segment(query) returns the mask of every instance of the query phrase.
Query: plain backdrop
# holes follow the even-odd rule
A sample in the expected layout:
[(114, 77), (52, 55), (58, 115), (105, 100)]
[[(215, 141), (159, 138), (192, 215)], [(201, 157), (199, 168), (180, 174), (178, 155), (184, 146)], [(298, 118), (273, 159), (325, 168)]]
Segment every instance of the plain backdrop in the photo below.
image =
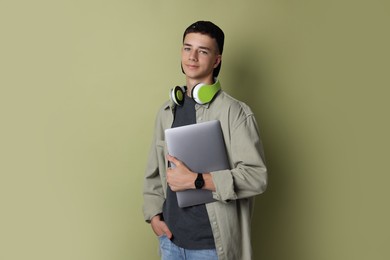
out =
[(382, 260), (390, 258), (388, 243), (390, 239), (388, 195), (389, 117), (389, 1), (307, 0), (288, 1), (176, 0), (57, 0), (15, 1), (1, 0), (0, 7), (0, 259), (9, 260), (37, 259), (42, 260), (99, 260), (158, 259), (157, 240), (142, 215), (142, 196), (143, 176), (157, 110), (168, 97), (168, 91), (174, 86), (184, 84), (184, 77), (180, 69), (180, 50), (183, 30), (196, 20), (212, 20), (224, 30), (226, 37), (220, 80), (224, 90), (248, 104), (253, 110), (259, 123), (269, 170), (269, 189), (262, 195), (257, 197), (252, 229), (254, 260), (322, 260), (369, 259)]

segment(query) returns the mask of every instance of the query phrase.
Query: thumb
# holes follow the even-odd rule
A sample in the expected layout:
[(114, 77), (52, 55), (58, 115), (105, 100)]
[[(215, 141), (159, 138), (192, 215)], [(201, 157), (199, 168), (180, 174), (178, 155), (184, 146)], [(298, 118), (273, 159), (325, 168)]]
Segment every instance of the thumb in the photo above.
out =
[(166, 159), (167, 157), (167, 160), (171, 162), (177, 166), (179, 164), (180, 164), (181, 161), (179, 160), (175, 157), (171, 156), (172, 155), (167, 154)]

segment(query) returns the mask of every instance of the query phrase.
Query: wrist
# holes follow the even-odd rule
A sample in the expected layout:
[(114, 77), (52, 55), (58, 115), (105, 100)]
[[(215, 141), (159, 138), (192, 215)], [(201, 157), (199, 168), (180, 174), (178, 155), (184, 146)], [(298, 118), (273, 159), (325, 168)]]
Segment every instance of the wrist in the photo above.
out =
[(151, 223), (157, 221), (161, 221), (162, 214), (160, 214), (162, 213), (158, 214), (152, 217), (150, 220)]
[(205, 183), (203, 176), (203, 174), (199, 173), (196, 176), (196, 178), (194, 182), (195, 189), (202, 189), (204, 187)]

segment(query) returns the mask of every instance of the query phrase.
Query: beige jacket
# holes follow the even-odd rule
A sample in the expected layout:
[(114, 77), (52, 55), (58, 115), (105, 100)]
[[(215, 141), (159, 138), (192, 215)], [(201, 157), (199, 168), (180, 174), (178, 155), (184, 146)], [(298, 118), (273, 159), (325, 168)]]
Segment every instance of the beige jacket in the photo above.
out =
[[(203, 105), (195, 104), (197, 123), (213, 120), (220, 120), (230, 162), (231, 170), (216, 171), (211, 173), (216, 189), (212, 196), (218, 201), (206, 205), (213, 233), (218, 254), (220, 260), (251, 260), (250, 225), (254, 199), (253, 197), (265, 191), (267, 184), (267, 171), (264, 160), (263, 148), (259, 135), (258, 127), (253, 113), (247, 105), (233, 98), (221, 90), (211, 103)], [(167, 102), (158, 112), (155, 124), (155, 130), (145, 175), (143, 196), (144, 194), (144, 201), (143, 209), (145, 221), (149, 222), (153, 216), (162, 213), (163, 204), (165, 200), (167, 187), (166, 176), (167, 161), (165, 156), (167, 152), (164, 136), (164, 130), (171, 127), (173, 120), (173, 112), (174, 106), (172, 102)]]

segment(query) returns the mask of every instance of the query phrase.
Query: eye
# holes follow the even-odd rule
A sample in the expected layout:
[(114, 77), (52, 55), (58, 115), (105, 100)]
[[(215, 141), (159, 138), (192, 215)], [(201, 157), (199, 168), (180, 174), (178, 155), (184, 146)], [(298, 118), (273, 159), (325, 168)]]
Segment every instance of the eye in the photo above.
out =
[(204, 50), (200, 50), (199, 53), (207, 55), (208, 53), (208, 52)]
[(183, 47), (183, 50), (186, 51), (190, 51), (191, 50), (190, 47)]

